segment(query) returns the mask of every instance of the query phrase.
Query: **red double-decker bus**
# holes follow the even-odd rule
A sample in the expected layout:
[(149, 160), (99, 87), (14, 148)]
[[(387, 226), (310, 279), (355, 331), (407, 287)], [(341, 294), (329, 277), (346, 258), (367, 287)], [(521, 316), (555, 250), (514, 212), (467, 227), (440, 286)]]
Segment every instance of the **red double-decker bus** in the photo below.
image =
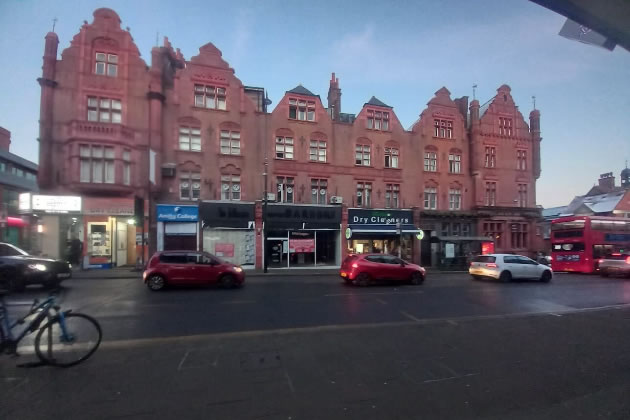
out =
[(551, 228), (552, 258), (552, 270), (557, 271), (565, 271), (587, 273), (597, 272), (599, 259), (609, 254), (627, 252), (630, 248), (630, 219), (611, 217), (585, 216), (572, 216), (559, 218), (552, 221)]

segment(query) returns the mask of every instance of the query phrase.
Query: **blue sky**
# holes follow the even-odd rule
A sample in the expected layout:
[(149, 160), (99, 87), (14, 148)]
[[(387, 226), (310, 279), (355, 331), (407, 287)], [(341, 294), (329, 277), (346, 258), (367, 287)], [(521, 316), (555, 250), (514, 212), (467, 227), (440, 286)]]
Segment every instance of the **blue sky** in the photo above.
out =
[(37, 162), (39, 88), (36, 79), (41, 73), (44, 37), (56, 16), (61, 50), (66, 48), (84, 20), (92, 22), (92, 12), (99, 7), (111, 7), (121, 16), (123, 28), (128, 25), (145, 61), (158, 34), (167, 35), (174, 46), (179, 47), (187, 59), (197, 54), (199, 46), (213, 41), (245, 84), (266, 87), (274, 107), (285, 92), (300, 83), (325, 99), (331, 71), (341, 79), (343, 112), (356, 113), (373, 94), (393, 108), (406, 129), (414, 122), (435, 91), (445, 85), (455, 97), (472, 94), (472, 84), (478, 84), (477, 95), (482, 103), (493, 96), (500, 85), (506, 82), (526, 119), (531, 109), (531, 95), (535, 95), (542, 114), (542, 175), (538, 183), (538, 203), (546, 207), (566, 204), (573, 196), (586, 192), (601, 173), (613, 171), (617, 177), (630, 153), (630, 52), (618, 47), (612, 52), (568, 40), (557, 35), (565, 18), (526, 0), (428, 1), (397, 1), (395, 7), (384, 1), (214, 1), (112, 1), (66, 0), (60, 1), (0, 0), (0, 51), (3, 61), (0, 71), (0, 125), (12, 131), (12, 152)]

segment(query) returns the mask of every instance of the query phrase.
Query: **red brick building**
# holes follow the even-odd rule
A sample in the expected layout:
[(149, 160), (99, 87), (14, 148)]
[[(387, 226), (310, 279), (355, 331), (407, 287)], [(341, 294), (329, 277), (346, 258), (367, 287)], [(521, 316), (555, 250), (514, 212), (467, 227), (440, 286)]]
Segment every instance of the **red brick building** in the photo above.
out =
[[(540, 112), (533, 110), (528, 126), (504, 84), (484, 106), (465, 97), (453, 100), (445, 87), (438, 90), (409, 131), (402, 126), (392, 107), (372, 96), (356, 114), (342, 113), (340, 80), (333, 73), (326, 102), (301, 85), (289, 90), (270, 113), (264, 89), (245, 86), (212, 43), (204, 45), (189, 61), (165, 39), (164, 46), (153, 48), (149, 67), (142, 59), (128, 31), (121, 29), (119, 16), (111, 9), (97, 9), (92, 24), (86, 23), (57, 60), (57, 34), (46, 34), (40, 122), (40, 188), (50, 194), (71, 194), (83, 197), (82, 228), (62, 235), (79, 235), (86, 243), (85, 254), (96, 265), (100, 254), (113, 265), (129, 263), (135, 256), (132, 238), (136, 230), (125, 225), (134, 196), (144, 196), (151, 209), (147, 226), (152, 249), (201, 248), (242, 264), (279, 266), (337, 265), (347, 252), (399, 252), (405, 257), (429, 265), (462, 265), (468, 255), (481, 251), (481, 242), (495, 242), (495, 251), (533, 253), (538, 249), (534, 225), (540, 213), (536, 206), (535, 183), (540, 174)], [(177, 223), (177, 214), (164, 218), (156, 208), (177, 212), (191, 204), (198, 207), (198, 222)], [(270, 201), (263, 212), (264, 191)], [(421, 241), (416, 237), (421, 230), (425, 236)]]

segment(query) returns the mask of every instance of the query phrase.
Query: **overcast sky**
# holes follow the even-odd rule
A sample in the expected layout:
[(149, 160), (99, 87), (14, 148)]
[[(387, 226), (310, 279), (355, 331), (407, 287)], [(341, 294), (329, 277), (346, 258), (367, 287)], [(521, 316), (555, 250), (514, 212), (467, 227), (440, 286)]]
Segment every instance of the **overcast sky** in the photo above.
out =
[(478, 84), (477, 97), (482, 103), (492, 97), (501, 84), (507, 83), (526, 120), (532, 107), (531, 95), (535, 95), (541, 112), (542, 148), (542, 175), (538, 183), (538, 204), (549, 207), (568, 203), (573, 196), (585, 193), (602, 173), (612, 171), (617, 178), (630, 154), (630, 52), (618, 47), (612, 52), (557, 36), (565, 18), (526, 0), (428, 1), (280, 1), (180, 1), (0, 0), (0, 51), (3, 63), (0, 67), (0, 125), (12, 132), (12, 152), (36, 162), (40, 89), (35, 79), (40, 76), (45, 34), (51, 29), (53, 17), (58, 17), (56, 29), (60, 39), (59, 53), (66, 48), (84, 20), (92, 22), (92, 12), (98, 7), (110, 7), (120, 15), (123, 27), (129, 26), (143, 58), (148, 61), (157, 34), (166, 35), (188, 60), (206, 42), (214, 42), (245, 84), (267, 88), (274, 107), (285, 92), (300, 83), (325, 99), (331, 71), (340, 78), (343, 95), (342, 112), (357, 113), (372, 94), (393, 107), (404, 127), (408, 129), (437, 90), (445, 85), (455, 97), (472, 94), (472, 84)]

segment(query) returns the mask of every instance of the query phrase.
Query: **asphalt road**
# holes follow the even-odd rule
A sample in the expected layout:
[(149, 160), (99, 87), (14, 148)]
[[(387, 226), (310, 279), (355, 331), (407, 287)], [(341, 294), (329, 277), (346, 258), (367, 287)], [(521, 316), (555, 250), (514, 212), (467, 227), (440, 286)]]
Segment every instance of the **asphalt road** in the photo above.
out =
[[(243, 289), (185, 288), (152, 293), (136, 279), (89, 279), (67, 281), (61, 296), (63, 307), (92, 315), (101, 322), (105, 341), (90, 361), (67, 370), (51, 368), (19, 369), (10, 358), (0, 359), (0, 419), (60, 418), (81, 419), (89, 418), (312, 419), (330, 418), (385, 419), (451, 418), (497, 419), (630, 418), (630, 280), (558, 273), (551, 284), (528, 282), (506, 284), (472, 281), (464, 274), (432, 274), (422, 286), (385, 285), (362, 288), (344, 286), (336, 276), (251, 277)], [(24, 301), (44, 293), (33, 288), (18, 298)], [(28, 360), (34, 356), (26, 354), (21, 359)]]

